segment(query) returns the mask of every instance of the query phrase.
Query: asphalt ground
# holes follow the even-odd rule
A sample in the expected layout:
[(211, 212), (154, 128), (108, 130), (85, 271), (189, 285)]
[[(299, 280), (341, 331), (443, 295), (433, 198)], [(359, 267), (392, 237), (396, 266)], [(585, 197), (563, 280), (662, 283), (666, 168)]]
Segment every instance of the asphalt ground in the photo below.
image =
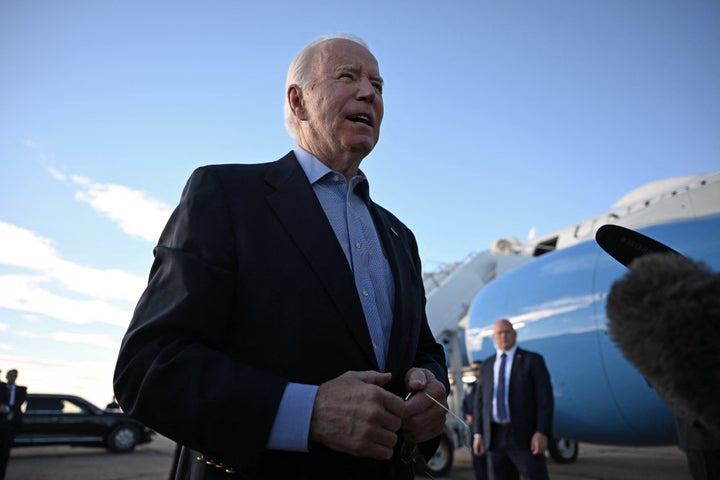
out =
[[(139, 446), (134, 452), (127, 454), (113, 454), (99, 448), (69, 447), (20, 447), (12, 450), (5, 480), (167, 480), (174, 450), (174, 443), (163, 437), (156, 437), (151, 443)], [(579, 457), (573, 464), (558, 464), (548, 460), (550, 478), (554, 480), (635, 480), (642, 479), (665, 480), (692, 480), (687, 467), (683, 453), (676, 447), (647, 448), (606, 446), (581, 443)], [(469, 451), (459, 448), (456, 452), (453, 468), (445, 480), (474, 480)]]

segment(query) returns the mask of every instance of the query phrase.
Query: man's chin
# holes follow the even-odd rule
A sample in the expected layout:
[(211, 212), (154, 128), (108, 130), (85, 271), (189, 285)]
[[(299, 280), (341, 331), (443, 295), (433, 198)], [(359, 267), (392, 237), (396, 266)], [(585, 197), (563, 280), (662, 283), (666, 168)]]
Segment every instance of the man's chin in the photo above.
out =
[(376, 140), (373, 138), (353, 138), (346, 142), (346, 146), (347, 150), (356, 154), (362, 155), (363, 157), (368, 155), (374, 148), (376, 144)]

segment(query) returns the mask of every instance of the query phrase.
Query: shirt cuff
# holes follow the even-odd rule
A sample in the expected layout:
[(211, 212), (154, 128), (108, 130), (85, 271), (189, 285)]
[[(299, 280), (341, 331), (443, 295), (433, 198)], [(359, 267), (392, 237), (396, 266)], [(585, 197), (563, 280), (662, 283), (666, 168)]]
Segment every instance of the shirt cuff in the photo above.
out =
[(267, 449), (303, 452), (309, 451), (309, 428), (315, 399), (319, 386), (294, 383), (288, 383), (282, 397), (267, 444)]

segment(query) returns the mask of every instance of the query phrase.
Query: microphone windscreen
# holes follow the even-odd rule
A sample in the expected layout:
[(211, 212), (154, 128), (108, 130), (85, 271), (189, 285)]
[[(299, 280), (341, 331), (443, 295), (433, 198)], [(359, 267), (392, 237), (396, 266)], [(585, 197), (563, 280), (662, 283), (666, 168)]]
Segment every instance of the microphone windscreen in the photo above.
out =
[(720, 432), (720, 275), (711, 271), (706, 265), (676, 254), (661, 254), (653, 253), (639, 257), (632, 262), (627, 273), (612, 284), (607, 300), (608, 329), (611, 337), (625, 357), (649, 380), (664, 401), (676, 412), (694, 417), (711, 430)]

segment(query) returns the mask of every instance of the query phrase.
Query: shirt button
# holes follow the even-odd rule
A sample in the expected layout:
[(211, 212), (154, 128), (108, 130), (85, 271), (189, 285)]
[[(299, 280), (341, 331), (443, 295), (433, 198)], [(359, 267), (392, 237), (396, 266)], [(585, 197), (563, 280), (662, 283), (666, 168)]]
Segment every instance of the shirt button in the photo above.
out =
[(365, 289), (363, 289), (362, 294), (365, 297), (367, 297), (369, 294), (367, 290)]
[(378, 350), (376, 349), (378, 348), (376, 343), (374, 341), (372, 344), (374, 350)]
[(361, 244), (358, 240), (355, 244), (355, 246), (358, 250), (359, 249), (361, 248)]
[(340, 177), (339, 175), (335, 175), (333, 178), (333, 179), (335, 182), (339, 182), (340, 181)]

